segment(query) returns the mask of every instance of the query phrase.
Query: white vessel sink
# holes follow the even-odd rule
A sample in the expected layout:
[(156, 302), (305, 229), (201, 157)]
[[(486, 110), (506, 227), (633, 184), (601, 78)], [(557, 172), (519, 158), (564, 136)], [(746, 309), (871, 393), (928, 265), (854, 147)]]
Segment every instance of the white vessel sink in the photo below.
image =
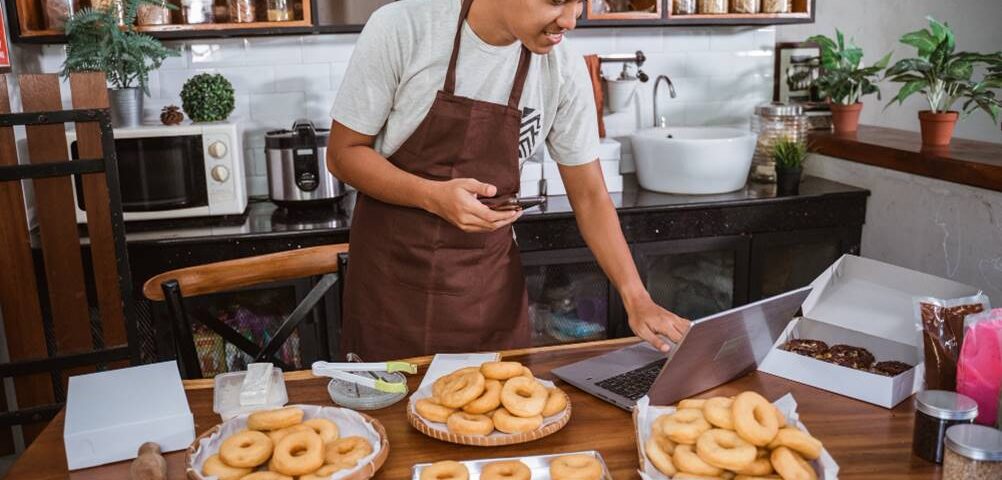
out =
[(638, 181), (644, 189), (665, 193), (686, 194), (712, 194), (730, 192), (743, 188), (748, 177), (757, 137), (755, 133), (737, 128), (715, 127), (697, 127), (659, 128), (655, 127), (638, 131), (631, 136)]

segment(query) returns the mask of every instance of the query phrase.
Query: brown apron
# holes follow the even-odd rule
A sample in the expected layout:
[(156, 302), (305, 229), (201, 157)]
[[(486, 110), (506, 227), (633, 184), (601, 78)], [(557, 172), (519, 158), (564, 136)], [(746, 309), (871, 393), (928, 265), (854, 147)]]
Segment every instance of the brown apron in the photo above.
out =
[[(393, 205), (359, 194), (351, 223), (349, 264), (344, 293), (342, 352), (356, 352), (369, 362), (437, 353), (498, 350), (529, 346), (530, 336), (525, 285), (519, 253), (510, 227), (487, 233), (467, 233), (439, 217), (424, 210)], [(518, 143), (521, 118), (519, 103), (532, 55), (524, 46), (507, 106), (455, 96), (455, 81), (462, 26), (474, 0), (464, 0), (443, 90), (438, 91), (432, 107), (417, 129), (389, 159), (398, 168), (424, 178), (441, 181), (456, 178), (471, 178), (497, 186), (499, 196), (517, 194), (520, 185)]]

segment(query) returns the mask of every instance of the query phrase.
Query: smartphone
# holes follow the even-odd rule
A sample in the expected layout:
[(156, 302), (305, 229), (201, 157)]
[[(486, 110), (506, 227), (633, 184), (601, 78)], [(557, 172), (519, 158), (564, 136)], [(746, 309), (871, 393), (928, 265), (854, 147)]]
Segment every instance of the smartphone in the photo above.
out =
[(538, 206), (545, 202), (546, 198), (542, 196), (523, 197), (507, 196), (501, 197), (483, 197), (479, 199), (482, 203), (493, 210), (499, 211), (524, 210)]

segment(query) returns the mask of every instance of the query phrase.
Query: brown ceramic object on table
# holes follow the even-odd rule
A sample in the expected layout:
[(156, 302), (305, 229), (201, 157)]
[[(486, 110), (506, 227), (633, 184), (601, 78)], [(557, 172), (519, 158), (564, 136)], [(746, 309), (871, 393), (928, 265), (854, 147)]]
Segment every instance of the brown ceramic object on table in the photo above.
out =
[(832, 115), (833, 128), (836, 134), (852, 134), (858, 131), (860, 114), (863, 107), (862, 103), (859, 102), (849, 105), (834, 103), (830, 104), (830, 108)]
[(957, 121), (959, 117), (959, 113), (955, 111), (936, 113), (926, 110), (918, 112), (921, 129), (922, 142), (924, 146), (935, 147), (939, 147), (946, 146), (950, 144)]

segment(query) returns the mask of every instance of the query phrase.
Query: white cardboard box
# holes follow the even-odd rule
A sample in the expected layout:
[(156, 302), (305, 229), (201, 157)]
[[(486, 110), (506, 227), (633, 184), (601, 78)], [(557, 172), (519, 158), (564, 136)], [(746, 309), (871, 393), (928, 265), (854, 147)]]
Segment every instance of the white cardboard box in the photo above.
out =
[[(802, 306), (804, 317), (791, 321), (759, 367), (760, 371), (888, 408), (892, 408), (922, 388), (924, 379), (922, 336), (916, 324), (913, 302), (915, 297), (959, 298), (977, 294), (980, 290), (964, 284), (873, 260), (845, 254), (812, 283), (813, 290)], [(830, 345), (843, 344), (866, 348), (880, 361), (898, 360), (916, 366), (912, 369), (894, 378), (841, 366), (779, 349), (783, 344), (794, 338), (823, 340)]]
[(64, 442), (69, 470), (75, 470), (135, 458), (140, 444), (150, 441), (158, 443), (164, 453), (188, 448), (195, 437), (193, 420), (176, 362), (171, 361), (122, 369), (70, 377), (68, 391), (64, 430)]

